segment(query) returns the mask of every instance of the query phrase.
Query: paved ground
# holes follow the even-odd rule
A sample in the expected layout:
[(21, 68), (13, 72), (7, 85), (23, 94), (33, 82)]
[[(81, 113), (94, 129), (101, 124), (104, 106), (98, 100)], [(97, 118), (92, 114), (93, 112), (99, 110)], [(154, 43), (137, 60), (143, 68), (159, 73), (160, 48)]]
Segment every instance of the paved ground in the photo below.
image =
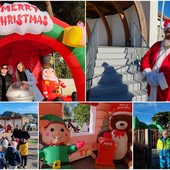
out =
[[(38, 133), (36, 132), (29, 132), (29, 133), (31, 137), (29, 140), (29, 153), (27, 163), (28, 161), (27, 165), (27, 169), (38, 169)], [(10, 137), (11, 135), (11, 133), (1, 133), (0, 135), (0, 139), (2, 136), (6, 136)]]

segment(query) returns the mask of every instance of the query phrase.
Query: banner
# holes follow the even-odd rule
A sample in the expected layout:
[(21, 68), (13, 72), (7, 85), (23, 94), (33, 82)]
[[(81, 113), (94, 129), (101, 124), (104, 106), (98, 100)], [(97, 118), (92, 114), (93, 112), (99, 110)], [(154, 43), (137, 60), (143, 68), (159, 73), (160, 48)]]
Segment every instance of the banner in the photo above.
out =
[(48, 13), (40, 11), (37, 7), (31, 4), (27, 3), (20, 3), (14, 2), (16, 3), (10, 4), (6, 3), (1, 6), (0, 7), (0, 35), (8, 35), (13, 33), (17, 33), (21, 35), (23, 35), (27, 33), (35, 34), (39, 34), (43, 32), (49, 32), (53, 27), (53, 23)]

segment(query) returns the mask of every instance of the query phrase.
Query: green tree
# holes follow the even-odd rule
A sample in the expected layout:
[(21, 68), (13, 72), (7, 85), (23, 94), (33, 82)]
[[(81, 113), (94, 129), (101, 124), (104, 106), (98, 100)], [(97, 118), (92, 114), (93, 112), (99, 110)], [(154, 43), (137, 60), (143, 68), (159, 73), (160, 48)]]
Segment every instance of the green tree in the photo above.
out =
[(155, 114), (154, 115), (152, 118), (153, 123), (155, 121), (156, 121), (160, 124), (165, 128), (167, 128), (169, 126), (170, 122), (170, 111), (165, 111), (167, 112), (159, 112)]
[(64, 106), (64, 117), (65, 115), (66, 119), (70, 119), (72, 114), (72, 110), (70, 110), (70, 107), (68, 103), (65, 103)]
[(54, 61), (53, 66), (56, 72), (58, 78), (72, 78), (72, 74), (68, 66), (61, 56), (56, 52), (54, 56)]
[(79, 126), (80, 125), (82, 128), (83, 124), (85, 124), (89, 125), (90, 121), (90, 105), (82, 104), (78, 104), (74, 109), (74, 115), (75, 119)]
[(110, 130), (109, 123), (110, 123), (109, 118), (109, 114), (107, 113), (105, 117), (104, 115), (104, 119), (100, 130), (99, 133), (105, 131)]

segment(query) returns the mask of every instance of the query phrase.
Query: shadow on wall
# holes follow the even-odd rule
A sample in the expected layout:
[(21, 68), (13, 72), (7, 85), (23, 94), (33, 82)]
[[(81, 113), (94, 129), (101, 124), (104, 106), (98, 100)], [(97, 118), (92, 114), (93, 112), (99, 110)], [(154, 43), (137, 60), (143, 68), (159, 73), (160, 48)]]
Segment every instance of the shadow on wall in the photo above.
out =
[(128, 91), (128, 87), (127, 85), (123, 83), (123, 76), (115, 70), (115, 68), (107, 63), (108, 62), (103, 62), (102, 66), (104, 67), (104, 70), (102, 74), (95, 77), (93, 77), (93, 85), (94, 83), (97, 84), (88, 91), (87, 92), (87, 100), (90, 101), (132, 101), (133, 96), (134, 95), (129, 92)]

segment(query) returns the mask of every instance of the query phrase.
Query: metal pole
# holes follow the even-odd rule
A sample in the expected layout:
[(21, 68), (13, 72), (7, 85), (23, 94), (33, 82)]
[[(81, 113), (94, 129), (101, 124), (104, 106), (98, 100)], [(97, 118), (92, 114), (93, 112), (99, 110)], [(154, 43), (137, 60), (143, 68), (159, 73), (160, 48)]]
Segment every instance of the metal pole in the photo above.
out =
[(164, 11), (165, 1), (163, 0), (162, 3), (162, 9), (161, 14), (160, 25), (158, 37), (158, 40), (160, 40), (161, 32), (162, 23), (163, 19)]

